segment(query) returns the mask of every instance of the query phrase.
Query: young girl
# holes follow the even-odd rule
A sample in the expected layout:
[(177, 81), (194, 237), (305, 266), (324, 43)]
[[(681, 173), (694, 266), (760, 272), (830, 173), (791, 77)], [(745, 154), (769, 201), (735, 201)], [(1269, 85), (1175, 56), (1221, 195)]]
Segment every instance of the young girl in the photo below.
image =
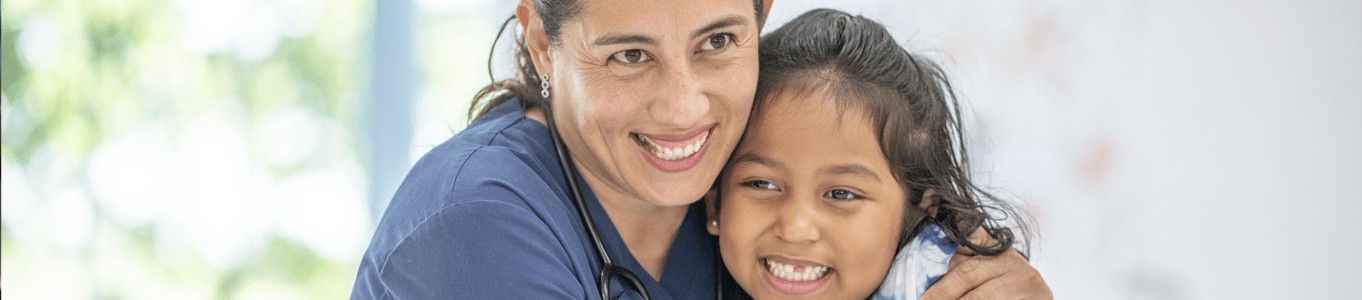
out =
[[(977, 255), (996, 255), (1009, 251), (1015, 242), (1013, 232), (998, 222), (1016, 213), (970, 182), (957, 103), (946, 76), (937, 65), (900, 47), (882, 25), (868, 19), (822, 8), (804, 14), (760, 40), (761, 66), (757, 94), (748, 130), (716, 184), (718, 199), (713, 199), (709, 233), (718, 235), (723, 263), (740, 288), (754, 298), (864, 299), (870, 296), (897, 299), (916, 298), (944, 272), (957, 243)], [(986, 211), (1001, 211), (1001, 216), (990, 216)]]

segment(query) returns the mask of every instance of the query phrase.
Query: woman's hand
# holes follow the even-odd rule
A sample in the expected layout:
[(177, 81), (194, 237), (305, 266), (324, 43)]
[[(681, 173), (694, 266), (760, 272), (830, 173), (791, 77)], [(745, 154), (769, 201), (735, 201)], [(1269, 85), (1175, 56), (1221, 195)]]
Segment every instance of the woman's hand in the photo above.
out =
[[(923, 294), (922, 299), (1053, 299), (1053, 295), (1040, 274), (1020, 253), (1014, 250), (995, 256), (967, 255), (972, 253), (968, 248), (960, 247), (950, 261), (950, 267), (946, 274)], [(987, 238), (987, 234), (981, 228), (973, 234), (972, 239)]]

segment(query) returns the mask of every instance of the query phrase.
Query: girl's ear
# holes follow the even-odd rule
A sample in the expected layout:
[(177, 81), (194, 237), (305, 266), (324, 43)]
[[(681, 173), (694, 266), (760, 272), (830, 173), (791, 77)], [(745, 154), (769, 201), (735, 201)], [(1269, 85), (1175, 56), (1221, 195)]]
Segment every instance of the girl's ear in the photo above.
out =
[(708, 233), (715, 236), (719, 236), (719, 229), (717, 205), (718, 197), (717, 191), (711, 188), (704, 196), (706, 211), (706, 226)]
[(922, 199), (920, 202), (919, 207), (926, 211), (929, 219), (936, 217), (939, 199), (936, 194), (935, 190), (928, 188), (923, 194)]

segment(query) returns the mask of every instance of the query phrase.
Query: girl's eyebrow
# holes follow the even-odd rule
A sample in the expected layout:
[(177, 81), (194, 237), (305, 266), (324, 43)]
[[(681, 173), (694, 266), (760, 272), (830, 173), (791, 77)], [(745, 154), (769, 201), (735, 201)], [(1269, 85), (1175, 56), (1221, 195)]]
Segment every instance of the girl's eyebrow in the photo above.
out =
[(838, 175), (853, 175), (865, 177), (873, 179), (877, 181), (882, 181), (879, 176), (868, 168), (860, 164), (850, 164), (838, 165), (821, 168), (819, 173), (828, 173)]
[(755, 153), (745, 153), (736, 158), (733, 163), (734, 165), (742, 163), (753, 163), (777, 169), (784, 169), (785, 167), (782, 163), (771, 158)]
[[(851, 175), (864, 177), (875, 180), (878, 182), (882, 182), (881, 178), (869, 168), (860, 163), (845, 164), (823, 167), (818, 170), (819, 173), (839, 175)], [(786, 169), (784, 164), (769, 157), (754, 153), (744, 153), (733, 160), (733, 165), (744, 163), (752, 163), (765, 166), (776, 169)]]

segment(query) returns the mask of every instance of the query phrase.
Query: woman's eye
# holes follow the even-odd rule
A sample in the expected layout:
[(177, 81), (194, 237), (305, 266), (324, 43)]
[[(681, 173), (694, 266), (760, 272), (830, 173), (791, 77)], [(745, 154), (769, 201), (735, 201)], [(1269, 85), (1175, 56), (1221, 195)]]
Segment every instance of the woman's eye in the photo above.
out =
[(744, 186), (751, 187), (759, 189), (766, 190), (779, 191), (780, 189), (773, 183), (769, 181), (763, 180), (752, 180), (741, 183)]
[(611, 58), (617, 61), (627, 64), (631, 64), (643, 62), (653, 59), (650, 56), (641, 50), (635, 49), (631, 49), (618, 52), (611, 55)]
[(837, 200), (849, 200), (860, 199), (861, 196), (849, 191), (842, 189), (834, 189), (825, 193), (823, 197), (831, 198)]
[(710, 36), (702, 45), (701, 49), (702, 51), (711, 50), (721, 49), (730, 45), (733, 41), (733, 34), (723, 33)]

